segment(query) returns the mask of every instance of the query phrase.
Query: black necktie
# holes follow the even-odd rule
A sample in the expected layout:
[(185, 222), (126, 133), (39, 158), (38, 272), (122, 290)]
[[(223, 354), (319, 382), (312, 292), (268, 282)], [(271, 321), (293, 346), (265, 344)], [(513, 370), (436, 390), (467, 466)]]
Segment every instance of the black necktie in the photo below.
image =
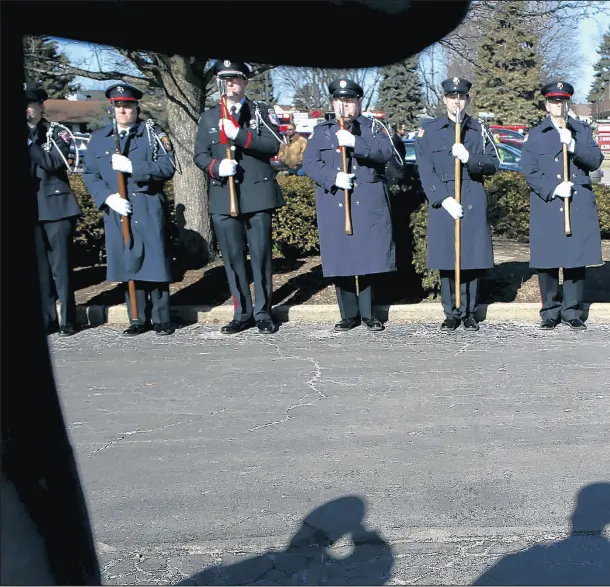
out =
[(120, 133), (120, 139), (123, 139), (126, 135), (127, 131), (125, 130), (121, 130)]

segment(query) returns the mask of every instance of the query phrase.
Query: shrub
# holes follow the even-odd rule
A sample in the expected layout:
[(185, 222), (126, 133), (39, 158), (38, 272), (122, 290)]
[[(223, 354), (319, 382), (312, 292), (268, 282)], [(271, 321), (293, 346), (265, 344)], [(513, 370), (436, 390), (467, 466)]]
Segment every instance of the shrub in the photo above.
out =
[(305, 176), (294, 176), (278, 175), (277, 180), (287, 204), (275, 212), (273, 226), (273, 254), (289, 258), (294, 258), (319, 254), (319, 244), (316, 215), (315, 198), (316, 185), (311, 179)]
[(501, 171), (485, 180), (485, 187), (488, 199), (488, 217), (494, 235), (503, 237), (521, 242), (529, 242), (529, 234), (530, 189), (523, 175), (517, 172)]
[(76, 267), (87, 267), (105, 262), (104, 228), (102, 215), (97, 208), (93, 199), (88, 192), (80, 174), (70, 174), (70, 184), (83, 214), (79, 219), (76, 227), (74, 239), (74, 259)]

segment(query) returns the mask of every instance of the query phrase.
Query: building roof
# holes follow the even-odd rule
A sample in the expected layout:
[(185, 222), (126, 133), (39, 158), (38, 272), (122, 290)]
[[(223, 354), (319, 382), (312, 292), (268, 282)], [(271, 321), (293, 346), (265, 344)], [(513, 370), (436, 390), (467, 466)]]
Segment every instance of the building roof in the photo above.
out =
[(592, 104), (581, 104), (571, 103), (570, 108), (577, 116), (582, 117), (590, 117), (592, 112)]
[(68, 123), (84, 123), (88, 122), (93, 118), (97, 118), (104, 111), (108, 108), (108, 100), (87, 100), (73, 101), (62, 99), (48, 99), (44, 104), (45, 118), (51, 122)]

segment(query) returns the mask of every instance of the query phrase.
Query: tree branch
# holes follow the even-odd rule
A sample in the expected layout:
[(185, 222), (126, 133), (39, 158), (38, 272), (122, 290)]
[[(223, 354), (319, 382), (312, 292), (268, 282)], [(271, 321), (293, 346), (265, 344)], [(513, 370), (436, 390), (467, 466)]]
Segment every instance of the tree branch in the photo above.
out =
[(68, 75), (78, 76), (99, 81), (121, 80), (127, 83), (144, 83), (150, 86), (151, 80), (147, 77), (141, 77), (125, 74), (119, 71), (94, 72), (87, 70), (61, 64), (57, 70), (34, 68), (30, 70), (38, 73), (55, 77), (62, 77)]

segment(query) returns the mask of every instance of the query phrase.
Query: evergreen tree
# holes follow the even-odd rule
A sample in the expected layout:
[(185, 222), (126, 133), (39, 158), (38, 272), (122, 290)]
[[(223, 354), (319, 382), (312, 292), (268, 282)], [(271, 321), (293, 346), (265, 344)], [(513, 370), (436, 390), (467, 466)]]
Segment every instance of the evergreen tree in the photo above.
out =
[(485, 25), (486, 30), (478, 52), (477, 61), (479, 68), (476, 85), (472, 88), (473, 110), (475, 114), (480, 111), (490, 112), (494, 114), (494, 124), (509, 124), (522, 123), (530, 127), (538, 123), (545, 114), (539, 107), (540, 73), (541, 66), (536, 53), (537, 40), (535, 36), (527, 27), (522, 12), (526, 3), (517, 1), (497, 2), (498, 19)]
[[(38, 83), (47, 93), (50, 99), (62, 99), (68, 94), (76, 92), (80, 86), (74, 82), (74, 75), (69, 74), (63, 75), (56, 75), (61, 71), (62, 67), (70, 64), (67, 56), (59, 50), (58, 44), (47, 37), (28, 35), (23, 38), (24, 50), (24, 67), (26, 82)], [(43, 72), (53, 72), (56, 74), (48, 73)]]
[(418, 56), (413, 56), (401, 62), (383, 67), (381, 71), (382, 78), (380, 83), (378, 100), (376, 108), (386, 113), (386, 120), (392, 125), (404, 122), (414, 130), (418, 124), (417, 120), (423, 109), (423, 100), (420, 85), (419, 75), (417, 70)]
[(610, 29), (604, 34), (602, 42), (598, 50), (599, 58), (594, 68), (594, 80), (588, 95), (588, 99), (590, 103), (596, 103), (603, 100), (607, 92), (610, 81)]

